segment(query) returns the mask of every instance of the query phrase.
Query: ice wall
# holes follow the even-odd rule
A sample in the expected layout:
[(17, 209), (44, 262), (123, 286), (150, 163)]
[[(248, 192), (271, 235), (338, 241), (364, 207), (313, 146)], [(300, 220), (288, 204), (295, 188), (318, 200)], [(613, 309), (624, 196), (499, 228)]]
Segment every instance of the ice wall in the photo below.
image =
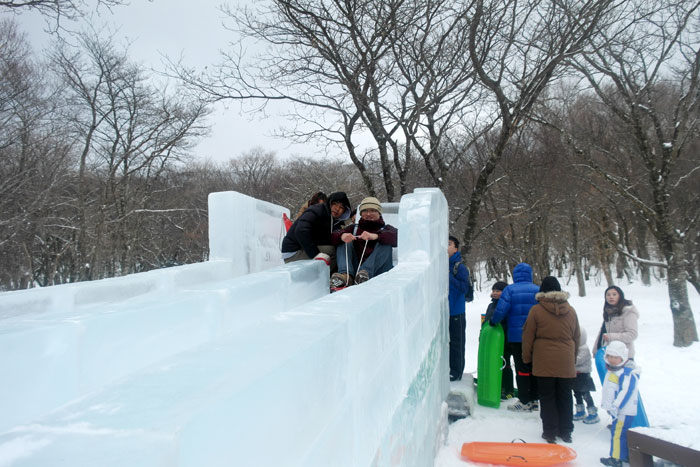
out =
[[(89, 373), (110, 373), (115, 358), (137, 359), (140, 351), (159, 335), (158, 327), (176, 319), (170, 314), (214, 315), (206, 328), (210, 340), (144, 363), (120, 377), (97, 385), (54, 410), (23, 417), (0, 437), (0, 466), (83, 465), (177, 466), (226, 465), (432, 465), (444, 420), (442, 404), (448, 392), (447, 333), (447, 205), (439, 190), (419, 190), (402, 198), (398, 216), (399, 238), (399, 264), (391, 271), (364, 284), (327, 296), (327, 268), (313, 261), (300, 262), (228, 281), (226, 288), (215, 282), (187, 289), (177, 298), (153, 293), (95, 318), (94, 325), (80, 328), (96, 342), (112, 339), (114, 345), (101, 351), (96, 344)], [(167, 331), (155, 348), (190, 334), (197, 334), (197, 320), (181, 321), (180, 334)], [(153, 316), (154, 326), (142, 331), (126, 317)], [(34, 328), (30, 322), (17, 323), (20, 329), (8, 329), (4, 321), (0, 338)], [(24, 349), (18, 351), (19, 338), (0, 352), (12, 351), (21, 367)], [(27, 338), (36, 345), (55, 336), (49, 331), (44, 335)], [(118, 345), (120, 336), (139, 334), (126, 345)], [(29, 379), (37, 377), (30, 368), (16, 376)], [(69, 321), (86, 321), (85, 315), (63, 317)], [(160, 311), (148, 312), (148, 304), (155, 306), (165, 301)], [(297, 280), (281, 281), (286, 274), (297, 274)], [(318, 288), (325, 292), (318, 298), (308, 300)], [(281, 286), (264, 289), (267, 279)], [(67, 376), (59, 369), (53, 373), (59, 379)], [(51, 390), (53, 381), (44, 381), (46, 392)], [(200, 306), (208, 300), (213, 300), (207, 309)]]
[[(279, 250), (282, 238), (282, 213), (290, 214), (287, 209), (234, 192), (211, 193), (209, 200), (211, 260), (207, 262), (146, 272), (112, 279), (42, 288), (0, 294), (0, 373), (3, 382), (0, 386), (0, 432), (17, 424), (26, 423), (62, 404), (169, 356), (209, 341), (236, 327), (240, 327), (294, 304), (300, 304), (327, 293), (327, 281), (323, 268), (310, 264), (275, 269), (264, 275), (247, 275), (283, 264)], [(258, 260), (249, 259), (251, 250), (264, 252)], [(254, 221), (256, 225), (243, 227), (243, 219)], [(268, 293), (274, 288), (278, 294)]]
[(224, 260), (231, 261), (244, 273), (260, 271), (283, 264), (280, 253), (281, 242), (286, 232), (281, 221), (283, 212), (289, 216), (288, 209), (235, 192), (210, 193), (208, 198), (209, 220), (209, 237), (210, 261)]
[(42, 288), (38, 288), (9, 293), (0, 293), (0, 320), (17, 315), (43, 316), (55, 312), (70, 312), (76, 309), (108, 303), (112, 304), (145, 295), (167, 295), (184, 287), (229, 279), (251, 273), (263, 271), (284, 264), (279, 253), (284, 231), (281, 214), (290, 214), (288, 209), (235, 192), (210, 193), (208, 201), (210, 258), (207, 262), (172, 268), (156, 270), (117, 278)]

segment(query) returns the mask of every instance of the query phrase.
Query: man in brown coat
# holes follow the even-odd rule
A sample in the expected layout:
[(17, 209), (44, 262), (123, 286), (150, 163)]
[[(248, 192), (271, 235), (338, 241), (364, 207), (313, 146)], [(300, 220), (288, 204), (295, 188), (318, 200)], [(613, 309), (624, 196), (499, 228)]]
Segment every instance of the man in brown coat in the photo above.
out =
[(522, 358), (524, 363), (532, 363), (532, 373), (537, 379), (540, 401), (540, 415), (543, 427), (542, 437), (549, 443), (554, 443), (557, 435), (565, 442), (570, 443), (573, 430), (573, 410), (572, 389), (576, 374), (575, 362), (580, 339), (580, 329), (578, 319), (575, 311), (568, 302), (569, 294), (562, 291), (558, 280), (551, 275), (543, 279), (539, 292), (536, 296), (538, 303), (531, 308), (522, 332)]

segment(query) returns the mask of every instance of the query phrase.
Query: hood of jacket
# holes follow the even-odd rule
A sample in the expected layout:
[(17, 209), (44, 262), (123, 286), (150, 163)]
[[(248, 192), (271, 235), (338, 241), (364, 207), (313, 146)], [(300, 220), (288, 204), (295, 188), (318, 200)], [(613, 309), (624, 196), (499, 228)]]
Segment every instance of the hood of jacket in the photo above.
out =
[(455, 263), (461, 262), (462, 258), (461, 257), (461, 253), (460, 251), (456, 251), (454, 254), (449, 257), (449, 261), (450, 265), (453, 265)]
[(328, 199), (327, 208), (330, 214), (330, 207), (333, 202), (340, 202), (345, 208), (344, 213), (337, 219), (334, 221), (343, 221), (349, 219), (351, 215), (352, 208), (348, 198), (345, 192), (334, 192), (329, 195)]
[(513, 270), (513, 278), (514, 282), (532, 282), (532, 267), (527, 263), (523, 263), (517, 264)]
[(549, 292), (540, 292), (536, 294), (535, 298), (544, 309), (550, 313), (556, 315), (565, 315), (572, 309), (567, 300), (570, 296), (569, 292), (559, 291), (551, 291)]

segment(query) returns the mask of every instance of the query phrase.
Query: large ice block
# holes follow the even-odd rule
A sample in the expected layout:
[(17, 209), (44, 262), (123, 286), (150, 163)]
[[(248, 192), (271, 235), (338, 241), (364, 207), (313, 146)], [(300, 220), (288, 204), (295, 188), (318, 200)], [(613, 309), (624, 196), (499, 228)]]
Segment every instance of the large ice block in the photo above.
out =
[[(219, 326), (208, 327), (212, 339), (157, 358), (66, 403), (0, 434), (0, 465), (23, 466), (61, 465), (80, 466), (159, 466), (288, 465), (292, 466), (431, 465), (439, 444), (446, 415), (442, 405), (449, 390), (447, 354), (447, 204), (440, 190), (430, 189), (403, 196), (398, 212), (399, 262), (394, 269), (363, 284), (328, 296), (327, 268), (315, 261), (299, 262), (233, 280), (225, 292), (214, 283), (193, 288), (182, 284), (182, 297), (192, 297), (174, 316), (211, 299), (211, 315), (220, 314)], [(100, 328), (85, 324), (80, 331), (97, 339), (105, 328), (115, 326), (120, 332), (132, 329), (129, 314), (149, 316), (149, 306), (158, 306), (144, 297), (123, 301), (124, 308), (113, 309), (114, 320)], [(292, 286), (270, 287), (266, 298), (255, 287), (255, 277), (279, 280), (289, 270), (300, 275)], [(130, 345), (142, 348), (160, 332), (146, 325)], [(100, 374), (99, 362), (109, 361), (108, 350), (96, 350), (88, 373)], [(317, 280), (324, 293), (310, 301), (301, 282)], [(153, 293), (147, 297), (175, 306), (177, 300)], [(182, 327), (197, 335), (200, 324), (186, 320)], [(239, 321), (229, 310), (249, 307)], [(323, 278), (310, 268), (323, 268)], [(124, 314), (125, 324), (115, 319)], [(158, 345), (169, 346), (168, 338)], [(51, 340), (51, 332), (41, 339)]]
[(209, 240), (210, 260), (237, 260), (250, 272), (256, 272), (283, 264), (280, 247), (286, 231), (282, 219), (283, 214), (289, 215), (289, 209), (235, 192), (224, 192), (210, 193), (208, 198), (209, 210)]
[[(278, 246), (283, 213), (288, 213), (287, 209), (232, 192), (211, 194), (210, 219), (215, 228), (209, 233), (226, 247), (227, 259), (158, 270), (105, 280), (26, 290), (0, 294), (0, 372), (5, 380), (14, 383), (0, 385), (0, 431), (32, 419), (59, 405), (165, 357), (213, 339), (235, 326), (243, 326), (262, 317), (327, 293), (327, 274), (321, 266), (306, 264), (281, 268), (263, 276), (251, 276), (232, 283), (234, 278), (282, 264)], [(245, 230), (252, 236), (230, 235), (236, 241), (229, 243), (220, 227), (231, 217), (258, 222), (257, 227)], [(264, 250), (260, 260), (250, 261), (251, 251)]]

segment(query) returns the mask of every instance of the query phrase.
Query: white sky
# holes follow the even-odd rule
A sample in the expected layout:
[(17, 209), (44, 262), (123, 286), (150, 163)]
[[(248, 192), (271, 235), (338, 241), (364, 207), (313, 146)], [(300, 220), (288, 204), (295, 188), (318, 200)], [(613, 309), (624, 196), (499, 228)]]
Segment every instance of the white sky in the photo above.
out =
[[(219, 61), (219, 51), (225, 49), (233, 34), (223, 28), (224, 15), (218, 9), (223, 0), (131, 0), (131, 4), (114, 8), (112, 14), (104, 8), (91, 20), (96, 24), (106, 24), (117, 31), (117, 41), (124, 39), (131, 41), (130, 54), (131, 59), (158, 70), (164, 70), (162, 60), (164, 55), (176, 60), (182, 55), (184, 62), (199, 69)], [(257, 146), (274, 151), (281, 158), (299, 154), (307, 156), (324, 153), (325, 149), (310, 145), (297, 144), (273, 136), (273, 132), (287, 122), (268, 107), (267, 116), (254, 115), (242, 113), (239, 104), (218, 105), (215, 112), (210, 118), (212, 128), (210, 136), (202, 140), (195, 150), (199, 158), (210, 158), (216, 161), (222, 161), (239, 156)], [(46, 19), (35, 13), (24, 13), (17, 17), (21, 27), (28, 35), (36, 52), (49, 45), (50, 37), (44, 32)], [(229, 5), (247, 2), (229, 1)]]

